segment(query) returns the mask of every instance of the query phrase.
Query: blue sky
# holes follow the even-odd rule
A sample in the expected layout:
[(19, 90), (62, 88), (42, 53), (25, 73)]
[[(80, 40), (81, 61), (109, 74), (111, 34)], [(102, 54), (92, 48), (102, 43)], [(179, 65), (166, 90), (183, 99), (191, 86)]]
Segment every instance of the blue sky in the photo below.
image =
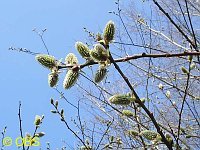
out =
[[(51, 54), (58, 58), (64, 58), (68, 52), (75, 52), (74, 45), (75, 41), (81, 41), (86, 42), (86, 33), (84, 33), (83, 28), (84, 27), (96, 32), (103, 29), (108, 20), (114, 20), (114, 16), (107, 12), (115, 9), (114, 0), (109, 1), (107, 0), (62, 0), (56, 1), (42, 0), (5, 0), (0, 2), (0, 66), (1, 70), (0, 85), (1, 96), (0, 115), (0, 130), (2, 130), (4, 126), (8, 127), (6, 134), (6, 136), (10, 136), (14, 141), (19, 135), (19, 123), (17, 114), (19, 101), (22, 101), (22, 112), (23, 128), (24, 132), (28, 132), (32, 133), (34, 129), (34, 121), (35, 115), (45, 115), (44, 121), (39, 131), (44, 131), (47, 135), (40, 140), (42, 149), (47, 145), (45, 143), (49, 141), (52, 149), (59, 148), (64, 144), (60, 141), (63, 139), (69, 142), (72, 141), (71, 146), (74, 146), (72, 136), (60, 121), (58, 116), (50, 113), (52, 107), (50, 104), (50, 98), (59, 99), (59, 95), (52, 89), (48, 87), (47, 80), (47, 75), (49, 71), (41, 67), (35, 60), (34, 56), (22, 53), (7, 50), (11, 46), (18, 48), (26, 48), (35, 52), (45, 53), (46, 51), (39, 37), (31, 30), (34, 28), (41, 30), (47, 28), (44, 38)], [(70, 90), (72, 91), (66, 91), (65, 94), (73, 104), (76, 99), (71, 95), (76, 91)], [(61, 101), (60, 102), (68, 114), (74, 111), (69, 108), (65, 108), (66, 104), (65, 102)], [(15, 149), (17, 147), (14, 144), (10, 147), (6, 147), (7, 150)], [(34, 149), (39, 149), (38, 147)]]

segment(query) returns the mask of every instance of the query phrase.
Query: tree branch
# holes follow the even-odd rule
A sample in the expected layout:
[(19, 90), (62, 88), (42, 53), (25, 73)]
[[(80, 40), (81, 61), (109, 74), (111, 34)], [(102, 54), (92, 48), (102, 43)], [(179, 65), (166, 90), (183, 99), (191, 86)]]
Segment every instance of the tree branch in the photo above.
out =
[[(114, 59), (114, 62), (126, 62), (126, 61), (138, 59), (143, 58), (166, 58), (175, 57), (188, 56), (192, 55), (190, 56), (200, 56), (200, 52), (185, 52), (187, 51), (180, 53), (173, 53), (157, 54), (146, 54), (146, 53), (131, 55), (133, 56), (128, 56), (121, 58)], [(86, 63), (82, 64), (79, 66), (80, 68), (81, 69), (87, 66), (92, 66), (90, 65), (98, 64), (97, 62), (91, 61), (87, 61)], [(74, 66), (72, 65), (67, 65), (63, 64), (63, 65), (58, 66), (58, 69), (68, 68), (72, 68)]]
[(114, 64), (112, 65), (114, 65), (116, 69), (122, 77), (127, 84), (130, 89), (134, 95), (136, 99), (136, 101), (144, 110), (147, 114), (149, 116), (158, 132), (162, 138), (162, 140), (168, 148), (170, 150), (172, 150), (172, 145), (169, 143), (161, 130), (160, 126), (159, 125), (154, 117), (153, 113), (148, 110), (147, 108), (140, 99), (136, 92), (133, 88), (131, 84), (128, 79), (121, 70), (119, 66), (117, 64), (113, 58), (111, 54), (110, 55), (110, 62)]

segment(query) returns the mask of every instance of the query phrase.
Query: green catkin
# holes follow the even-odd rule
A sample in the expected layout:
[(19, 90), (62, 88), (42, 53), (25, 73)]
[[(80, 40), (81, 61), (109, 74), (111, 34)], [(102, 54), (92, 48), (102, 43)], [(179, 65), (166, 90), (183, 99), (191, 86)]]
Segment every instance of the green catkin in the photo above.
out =
[(126, 95), (124, 95), (120, 94), (122, 95), (118, 94), (116, 95), (115, 95), (109, 98), (110, 103), (117, 105), (129, 105), (131, 102), (132, 98)]
[(192, 62), (193, 57), (194, 56), (190, 55), (188, 57), (189, 62)]
[(158, 134), (157, 132), (148, 130), (145, 130), (139, 133), (141, 134), (138, 134), (142, 136), (148, 140), (155, 140), (157, 138)]
[(165, 94), (168, 99), (172, 98), (171, 97), (171, 92), (169, 91), (167, 91), (166, 94)]
[(58, 73), (53, 72), (49, 74), (48, 77), (48, 83), (50, 87), (54, 87), (57, 83), (59, 79), (58, 74)]
[(37, 126), (41, 124), (41, 122), (42, 118), (38, 115), (36, 115), (35, 118), (34, 124)]
[(195, 63), (191, 63), (190, 68), (190, 70), (192, 70), (196, 67)]
[(96, 62), (100, 61), (100, 57), (99, 57), (97, 52), (96, 52), (94, 49), (90, 51), (90, 55), (94, 61), (98, 61)]
[(135, 130), (128, 130), (128, 133), (129, 135), (134, 137), (139, 135), (139, 133)]
[(145, 103), (146, 99), (144, 98), (142, 98), (140, 99), (143, 104)]
[(57, 63), (56, 65), (56, 61), (54, 57), (49, 55), (43, 54), (37, 54), (39, 55), (35, 55), (37, 56), (35, 57), (38, 62), (44, 67), (49, 68), (47, 69), (51, 69), (55, 67), (56, 67)]
[(184, 67), (181, 67), (182, 72), (186, 74), (189, 74), (188, 70)]
[(76, 82), (79, 76), (79, 72), (78, 71), (74, 71), (70, 69), (69, 71), (68, 69), (68, 71), (63, 82), (63, 87), (64, 89), (68, 89), (72, 87)]
[(105, 61), (108, 59), (109, 55), (107, 50), (100, 44), (96, 44), (94, 47), (94, 49), (90, 51), (90, 55), (93, 59), (93, 60), (98, 62)]
[(159, 83), (158, 88), (161, 90), (163, 90), (164, 87), (162, 83)]
[(94, 81), (97, 83), (101, 82), (105, 77), (107, 73), (107, 69), (104, 67), (100, 67), (97, 71), (94, 78)]
[(103, 35), (106, 45), (108, 45), (114, 38), (115, 30), (115, 26), (113, 21), (110, 21), (106, 24)]
[(105, 49), (103, 45), (99, 44), (95, 44), (94, 47), (94, 48), (99, 55), (108, 57), (108, 53), (106, 49)]
[(76, 42), (75, 46), (79, 53), (83, 58), (88, 59), (90, 56), (90, 50), (87, 45), (86, 45), (81, 42)]
[(131, 117), (133, 116), (133, 112), (132, 112), (129, 110), (123, 110), (122, 113), (124, 116)]
[(90, 51), (90, 55), (94, 61), (99, 62), (104, 61), (106, 60), (102, 58), (96, 51), (96, 49), (95, 51), (94, 49)]
[(66, 64), (72, 64), (70, 65), (77, 64), (78, 64), (78, 60), (76, 56), (74, 55), (76, 54), (70, 53), (66, 56), (65, 61)]
[(170, 143), (173, 143), (173, 141), (172, 137), (168, 134), (165, 135), (167, 141)]

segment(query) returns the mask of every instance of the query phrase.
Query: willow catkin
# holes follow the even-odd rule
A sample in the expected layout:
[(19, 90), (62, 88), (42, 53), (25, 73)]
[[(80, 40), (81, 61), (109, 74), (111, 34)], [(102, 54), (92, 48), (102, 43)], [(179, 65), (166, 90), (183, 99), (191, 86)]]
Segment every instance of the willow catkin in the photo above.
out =
[(68, 71), (63, 82), (63, 87), (64, 89), (68, 89), (72, 87), (76, 82), (79, 76), (79, 72), (78, 71), (74, 71), (72, 69), (68, 70)]
[(123, 110), (122, 113), (124, 116), (131, 117), (133, 116), (133, 112), (129, 110)]
[(140, 135), (147, 139), (148, 140), (155, 140), (159, 134), (157, 132), (149, 130), (143, 130), (145, 131), (141, 131), (139, 135)]
[(104, 29), (104, 34), (103, 32), (104, 39), (106, 44), (109, 44), (114, 38), (115, 30), (115, 26), (113, 21), (109, 21), (106, 25)]
[(94, 79), (95, 82), (98, 83), (102, 81), (105, 77), (107, 73), (107, 69), (104, 67), (99, 67), (99, 68), (96, 73)]
[(53, 72), (49, 74), (48, 77), (48, 83), (50, 87), (54, 87), (57, 83), (59, 78), (58, 77), (58, 73), (54, 72)]
[(43, 66), (49, 69), (51, 69), (55, 67), (56, 67), (56, 61), (54, 57), (50, 55), (42, 54), (37, 54), (39, 55), (35, 55), (37, 56), (35, 57), (38, 62)]
[(38, 115), (36, 115), (35, 118), (34, 124), (37, 126), (41, 124), (42, 119), (43, 118)]
[(72, 64), (70, 65), (77, 64), (78, 64), (78, 60), (76, 56), (74, 55), (76, 54), (70, 53), (66, 56), (65, 61), (66, 64)]
[(117, 105), (129, 105), (131, 102), (132, 98), (126, 95), (120, 94), (122, 95), (118, 94), (117, 95), (113, 95), (113, 96), (109, 98), (110, 103)]
[(184, 67), (182, 65), (181, 69), (183, 73), (188, 74), (189, 74), (188, 70)]
[(90, 57), (90, 50), (87, 45), (82, 43), (83, 42), (77, 42), (76, 41), (75, 46), (81, 56), (86, 59)]
[(95, 44), (94, 47), (94, 49), (90, 51), (90, 55), (93, 59), (93, 60), (98, 62), (105, 61), (108, 59), (109, 55), (107, 50), (100, 44)]

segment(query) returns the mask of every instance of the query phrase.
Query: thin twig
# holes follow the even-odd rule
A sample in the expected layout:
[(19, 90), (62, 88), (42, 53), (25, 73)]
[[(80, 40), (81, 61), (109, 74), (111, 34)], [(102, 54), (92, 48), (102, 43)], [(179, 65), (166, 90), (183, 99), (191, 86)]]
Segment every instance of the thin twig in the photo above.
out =
[(6, 125), (1, 133), (2, 135), (1, 144), (2, 142), (1, 150), (4, 150), (5, 145), (4, 144), (4, 140), (7, 127)]
[(45, 42), (43, 38), (43, 36), (40, 36), (41, 39), (46, 50), (48, 55), (49, 55), (49, 51)]
[(117, 4), (118, 6), (117, 10), (118, 8), (118, 15), (126, 32), (126, 33), (131, 41), (132, 44), (135, 45), (131, 37), (125, 24), (121, 16), (120, 2), (119, 0), (118, 0)]
[[(36, 126), (34, 132), (33, 131), (33, 136), (32, 136), (30, 141), (34, 140), (36, 133), (39, 127), (40, 126)], [(29, 150), (30, 146), (28, 146), (26, 150)]]
[(33, 29), (33, 30), (40, 38), (46, 50), (48, 55), (50, 54), (46, 44), (43, 38), (43, 36), (45, 32), (46, 30), (47, 32), (47, 29), (43, 29), (41, 34), (40, 32), (35, 29), (37, 28)]
[(41, 53), (31, 51), (25, 48), (19, 48), (11, 47), (7, 50), (10, 50), (20, 52), (26, 53), (32, 55), (36, 55)]
[(77, 109), (78, 113), (78, 118), (80, 126), (80, 128), (83, 138), (82, 136), (84, 142), (85, 140), (85, 138), (84, 127), (81, 120), (80, 111), (80, 99), (78, 102), (78, 111)]
[(56, 92), (60, 94), (61, 99), (63, 99), (69, 104), (75, 108), (77, 109), (79, 108), (70, 102), (68, 100), (64, 95), (64, 93), (63, 93), (56, 88), (54, 88)]
[[(20, 135), (23, 140), (23, 134), (22, 125), (21, 112), (21, 101), (19, 101), (19, 105), (18, 114), (19, 120), (20, 134)], [(23, 150), (25, 150), (24, 142), (22, 142), (22, 144)]]
[(106, 130), (105, 131), (100, 140), (96, 148), (96, 150), (98, 150), (99, 147), (104, 137), (108, 132), (109, 129), (114, 121), (114, 117), (113, 120), (110, 122), (109, 123)]
[(197, 41), (194, 30), (193, 26), (190, 15), (189, 8), (188, 9), (188, 4), (187, 0), (185, 0), (186, 8), (189, 21), (191, 28), (194, 40), (195, 48), (196, 46), (195, 50), (199, 51), (197, 49)]
[(179, 148), (179, 144), (180, 132), (181, 124), (182, 116), (184, 105), (185, 104), (188, 91), (190, 77), (190, 73), (191, 69), (190, 67), (191, 61), (189, 64), (189, 70), (187, 74), (187, 79), (185, 89), (184, 95), (182, 103), (180, 112), (179, 113), (178, 129), (178, 133), (176, 141), (177, 145), (177, 150)]
[(75, 134), (75, 137), (79, 139), (79, 140), (85, 147), (87, 150), (87, 145), (85, 143), (77, 134), (77, 133), (72, 130), (65, 119), (63, 114), (61, 114), (61, 111), (60, 113), (58, 109), (53, 103), (54, 108), (56, 109), (56, 113), (59, 114), (60, 117), (62, 122), (64, 122), (64, 123), (69, 131), (73, 133), (74, 136)]

